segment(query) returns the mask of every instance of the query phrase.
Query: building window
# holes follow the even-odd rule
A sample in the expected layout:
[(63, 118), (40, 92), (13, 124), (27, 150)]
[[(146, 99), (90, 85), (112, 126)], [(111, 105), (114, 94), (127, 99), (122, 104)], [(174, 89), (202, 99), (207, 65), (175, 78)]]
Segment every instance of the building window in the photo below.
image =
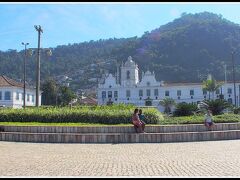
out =
[(169, 91), (165, 91), (165, 96), (169, 96)]
[[(126, 97), (130, 97), (130, 95), (131, 97), (130, 90), (126, 90)], [(129, 101), (129, 98), (128, 99)]]
[(178, 100), (180, 100), (180, 96), (178, 96)]
[(143, 96), (143, 90), (141, 90), (143, 89), (139, 90), (139, 95), (140, 97)]
[(30, 100), (30, 96), (31, 95), (27, 94), (27, 99), (28, 103)]
[(228, 88), (228, 94), (232, 94), (232, 89), (230, 88)]
[(193, 96), (191, 96), (191, 99), (193, 99)]
[(114, 91), (114, 97), (117, 98), (118, 96), (118, 91)]
[(158, 89), (154, 89), (154, 96), (158, 96), (159, 94), (159, 93)]
[(177, 96), (181, 96), (181, 90), (177, 90)]
[(2, 92), (0, 90), (0, 100), (2, 100)]
[(11, 95), (10, 91), (6, 91), (5, 94), (5, 100), (11, 100)]
[(204, 96), (204, 99), (206, 99), (206, 96)]
[(106, 91), (102, 91), (102, 97), (103, 99), (106, 98)]
[(142, 100), (142, 97), (140, 97), (140, 100)]
[(127, 79), (130, 79), (130, 71), (127, 71)]
[(117, 98), (115, 98), (115, 101), (117, 101)]
[(34, 95), (32, 95), (32, 101), (34, 104)]
[(157, 95), (155, 98), (158, 99)]
[(232, 98), (228, 98), (228, 103), (232, 103)]
[(205, 94), (206, 96), (207, 92), (204, 88), (203, 93), (204, 96)]
[(216, 91), (216, 94), (220, 94), (220, 90), (218, 88)]
[(16, 100), (19, 100), (20, 98), (20, 93), (18, 91), (16, 95)]
[(151, 90), (149, 89), (148, 88), (146, 92), (147, 96), (151, 96)]
[(108, 91), (108, 98), (112, 98), (112, 91)]
[(150, 86), (150, 82), (147, 82), (147, 86)]
[(194, 94), (194, 90), (190, 90), (190, 96), (193, 96)]

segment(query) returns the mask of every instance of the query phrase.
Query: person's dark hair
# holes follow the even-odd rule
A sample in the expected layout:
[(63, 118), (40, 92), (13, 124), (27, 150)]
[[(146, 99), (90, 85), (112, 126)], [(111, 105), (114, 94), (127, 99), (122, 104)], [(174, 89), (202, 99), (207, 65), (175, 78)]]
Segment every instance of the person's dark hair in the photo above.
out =
[(142, 109), (139, 109), (139, 114), (142, 114)]
[(134, 110), (134, 114), (138, 113), (139, 110), (137, 108)]

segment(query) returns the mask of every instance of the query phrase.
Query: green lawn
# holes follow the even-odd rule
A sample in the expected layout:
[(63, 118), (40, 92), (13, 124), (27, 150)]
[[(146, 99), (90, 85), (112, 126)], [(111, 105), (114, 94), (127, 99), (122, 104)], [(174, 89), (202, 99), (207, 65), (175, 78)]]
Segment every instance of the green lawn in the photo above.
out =
[[(164, 116), (164, 120), (161, 120), (160, 124), (200, 124), (204, 122), (204, 115), (191, 115), (193, 116), (188, 116), (174, 117), (170, 117)], [(230, 114), (225, 114), (213, 116), (213, 121), (216, 123), (227, 123), (240, 122), (240, 114), (236, 114), (228, 113)]]

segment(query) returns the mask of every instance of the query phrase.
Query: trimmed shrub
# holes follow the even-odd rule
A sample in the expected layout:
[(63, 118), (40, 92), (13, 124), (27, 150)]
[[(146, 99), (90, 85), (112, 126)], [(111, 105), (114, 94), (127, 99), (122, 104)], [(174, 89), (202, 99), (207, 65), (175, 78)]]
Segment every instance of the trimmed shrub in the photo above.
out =
[[(51, 107), (35, 108), (17, 109), (5, 108), (0, 110), (0, 122), (35, 122), (56, 123), (62, 122), (67, 123), (71, 123), (69, 122), (75, 123), (79, 122), (84, 123), (91, 123), (114, 124), (126, 124), (131, 123), (131, 119), (133, 112), (136, 107), (132, 105), (125, 105), (121, 104), (119, 105), (97, 106), (88, 107), (84, 106), (79, 106), (71, 108), (69, 107)], [(143, 112), (146, 118), (146, 123), (151, 124), (158, 124), (163, 118), (162, 114), (156, 109), (152, 108), (144, 108)]]

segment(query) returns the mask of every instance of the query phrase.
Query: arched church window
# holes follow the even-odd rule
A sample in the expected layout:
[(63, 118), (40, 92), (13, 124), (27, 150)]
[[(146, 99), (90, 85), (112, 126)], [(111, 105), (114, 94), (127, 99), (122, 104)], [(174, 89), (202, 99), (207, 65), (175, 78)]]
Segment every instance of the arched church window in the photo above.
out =
[(127, 79), (130, 79), (130, 71), (127, 71)]

